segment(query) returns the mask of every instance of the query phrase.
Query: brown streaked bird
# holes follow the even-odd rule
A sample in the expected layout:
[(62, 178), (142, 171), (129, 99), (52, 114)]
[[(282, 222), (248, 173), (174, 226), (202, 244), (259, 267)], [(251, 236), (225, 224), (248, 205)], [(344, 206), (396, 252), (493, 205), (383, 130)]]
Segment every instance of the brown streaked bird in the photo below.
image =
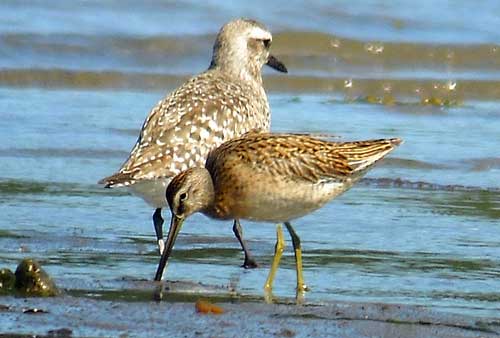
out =
[[(98, 182), (108, 188), (126, 186), (135, 194), (141, 197), (155, 209), (153, 220), (160, 252), (164, 249), (161, 209), (166, 207), (165, 190), (172, 177), (189, 168), (203, 165), (210, 150), (224, 142), (252, 130), (268, 131), (270, 127), (270, 113), (268, 100), (262, 84), (261, 69), (265, 64), (281, 72), (287, 72), (286, 67), (269, 53), (272, 37), (271, 33), (260, 23), (247, 19), (236, 19), (224, 25), (218, 33), (213, 49), (213, 56), (208, 70), (192, 78), (162, 100), (151, 110), (142, 127), (139, 137), (128, 158), (118, 172)], [(243, 242), (241, 226), (235, 218), (233, 230), (245, 253), (244, 267), (252, 267), (257, 266)]]
[[(265, 222), (284, 223), (291, 236), (295, 255), (297, 279), (297, 293), (307, 291), (302, 272), (302, 254), (300, 240), (290, 222), (319, 208), (348, 189), (357, 181), (376, 163), (402, 142), (399, 138), (349, 142), (332, 142), (303, 135), (259, 133), (249, 133), (240, 138), (229, 141), (210, 152), (204, 168), (192, 168), (174, 177), (167, 189), (166, 194), (172, 213), (171, 223), (165, 249), (163, 253), (154, 280), (160, 280), (178, 234), (185, 219), (197, 211), (216, 219), (245, 219)], [(274, 278), (284, 247), (281, 225), (277, 229), (278, 237), (271, 269), (265, 284), (266, 294), (270, 294)]]

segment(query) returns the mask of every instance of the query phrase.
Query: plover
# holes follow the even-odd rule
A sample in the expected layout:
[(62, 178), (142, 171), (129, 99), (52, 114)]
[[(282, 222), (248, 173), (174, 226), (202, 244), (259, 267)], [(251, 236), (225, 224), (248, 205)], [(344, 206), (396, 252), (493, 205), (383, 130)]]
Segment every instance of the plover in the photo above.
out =
[[(236, 19), (225, 24), (218, 33), (213, 49), (213, 56), (208, 70), (190, 79), (173, 92), (158, 102), (146, 118), (137, 141), (126, 161), (116, 173), (99, 181), (108, 188), (126, 186), (136, 195), (140, 196), (155, 209), (153, 220), (160, 252), (164, 249), (161, 209), (167, 206), (165, 190), (172, 177), (189, 168), (203, 165), (210, 150), (224, 142), (252, 130), (268, 131), (270, 127), (270, 112), (268, 100), (262, 82), (261, 70), (264, 64), (281, 72), (287, 72), (286, 66), (269, 53), (272, 40), (272, 35), (264, 25), (256, 21), (248, 19)], [(244, 267), (252, 267), (256, 265), (243, 241), (239, 221), (235, 220), (233, 230), (245, 253)]]
[[(171, 224), (165, 248), (156, 273), (155, 280), (160, 280), (177, 236), (185, 219), (194, 213), (199, 212), (216, 219), (245, 219), (264, 222), (284, 223), (291, 236), (296, 260), (297, 292), (307, 291), (302, 272), (302, 254), (300, 240), (289, 222), (319, 208), (348, 189), (357, 181), (376, 163), (402, 142), (399, 138), (349, 142), (332, 142), (318, 139), (303, 135), (259, 133), (250, 133), (239, 138), (226, 142), (209, 153), (205, 168), (192, 168), (174, 177), (167, 188), (166, 194), (172, 213)], [(271, 293), (273, 281), (284, 247), (284, 239), (279, 225), (275, 254), (269, 275), (265, 285), (266, 292)]]

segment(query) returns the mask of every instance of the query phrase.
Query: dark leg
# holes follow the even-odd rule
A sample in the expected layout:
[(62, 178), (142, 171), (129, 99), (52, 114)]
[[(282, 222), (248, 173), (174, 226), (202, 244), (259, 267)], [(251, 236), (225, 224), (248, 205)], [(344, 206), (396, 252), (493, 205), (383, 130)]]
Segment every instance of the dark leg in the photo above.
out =
[(164, 249), (163, 228), (164, 219), (162, 217), (161, 212), (162, 208), (157, 208), (154, 213), (153, 216), (153, 222), (156, 234), (159, 251), (160, 255), (162, 254)]
[(244, 241), (243, 240), (243, 235), (241, 226), (240, 221), (236, 219), (234, 222), (233, 227), (233, 231), (240, 244), (245, 255), (244, 264), (241, 266), (247, 269), (255, 268), (258, 266), (256, 262), (251, 255), (250, 251), (247, 248)]
[(289, 222), (285, 222), (285, 225), (292, 239), (293, 248), (294, 248), (296, 264), (297, 282), (297, 293), (308, 291), (308, 287), (305, 285), (303, 277), (302, 266), (302, 255), (300, 239)]

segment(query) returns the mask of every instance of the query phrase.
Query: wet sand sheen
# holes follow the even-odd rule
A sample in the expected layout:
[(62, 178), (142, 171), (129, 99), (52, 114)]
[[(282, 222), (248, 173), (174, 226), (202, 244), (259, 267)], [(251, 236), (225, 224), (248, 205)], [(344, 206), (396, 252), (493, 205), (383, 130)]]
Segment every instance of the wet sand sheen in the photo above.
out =
[[(488, 70), (497, 70), (500, 66), (500, 45), (492, 43), (472, 44), (397, 42), (370, 40), (356, 40), (320, 32), (294, 31), (281, 31), (274, 34), (273, 49), (274, 53), (283, 57), (292, 70), (321, 70), (328, 74), (335, 70), (330, 67), (337, 64), (341, 66), (353, 65), (357, 67), (372, 66), (383, 67), (385, 71), (410, 66), (420, 69), (433, 68), (446, 70), (452, 73), (461, 69)], [(0, 34), (0, 46), (7, 50), (24, 51), (39, 59), (32, 63), (48, 62), (48, 56), (57, 54), (60, 61), (69, 62), (72, 57), (87, 55), (96, 66), (108, 65), (112, 68), (124, 68), (134, 66), (149, 68), (163, 65), (167, 70), (169, 63), (177, 64), (187, 57), (196, 64), (205, 63), (215, 35), (181, 35), (177, 36), (161, 35), (149, 37), (101, 35), (57, 34), (50, 35), (30, 34), (9, 34)], [(81, 65), (73, 63), (73, 67), (79, 68), (88, 64), (90, 60), (83, 60)], [(98, 51), (107, 51), (103, 55)]]
[[(380, 99), (380, 104), (393, 105), (403, 104), (439, 105), (452, 106), (461, 104), (466, 100), (496, 100), (500, 95), (500, 81), (462, 80), (458, 81), (442, 80), (393, 79), (341, 78), (330, 77), (298, 76), (265, 76), (266, 87), (270, 92), (289, 93), (327, 93), (344, 95), (346, 102), (361, 99), (361, 102), (376, 103)], [(104, 72), (85, 71), (81, 72), (69, 70), (54, 69), (50, 70), (21, 69), (0, 70), (0, 85), (6, 87), (21, 88), (25, 87), (30, 88), (36, 87), (61, 89), (65, 88), (91, 90), (99, 89), (122, 90), (144, 90), (163, 91), (174, 88), (186, 80), (188, 76), (182, 76), (138, 73)]]

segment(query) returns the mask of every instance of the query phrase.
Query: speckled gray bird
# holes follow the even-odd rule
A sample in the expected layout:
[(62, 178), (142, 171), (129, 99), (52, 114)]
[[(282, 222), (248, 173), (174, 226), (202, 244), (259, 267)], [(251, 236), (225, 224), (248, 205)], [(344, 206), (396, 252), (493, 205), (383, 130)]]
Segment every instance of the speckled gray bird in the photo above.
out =
[[(270, 112), (268, 100), (262, 84), (261, 70), (265, 64), (281, 72), (287, 72), (286, 67), (269, 53), (272, 37), (271, 33), (261, 23), (247, 19), (236, 19), (225, 24), (218, 33), (213, 49), (213, 56), (208, 70), (192, 78), (158, 103), (151, 111), (145, 121), (137, 141), (126, 161), (116, 173), (98, 182), (109, 188), (127, 186), (136, 195), (141, 197), (154, 208), (153, 221), (161, 254), (164, 248), (161, 209), (167, 206), (165, 191), (172, 177), (189, 168), (197, 166), (203, 167), (209, 151), (226, 141), (252, 130), (268, 131), (270, 127)], [(235, 219), (233, 229), (245, 253), (244, 267), (252, 267), (256, 265), (244, 243), (239, 221)]]

